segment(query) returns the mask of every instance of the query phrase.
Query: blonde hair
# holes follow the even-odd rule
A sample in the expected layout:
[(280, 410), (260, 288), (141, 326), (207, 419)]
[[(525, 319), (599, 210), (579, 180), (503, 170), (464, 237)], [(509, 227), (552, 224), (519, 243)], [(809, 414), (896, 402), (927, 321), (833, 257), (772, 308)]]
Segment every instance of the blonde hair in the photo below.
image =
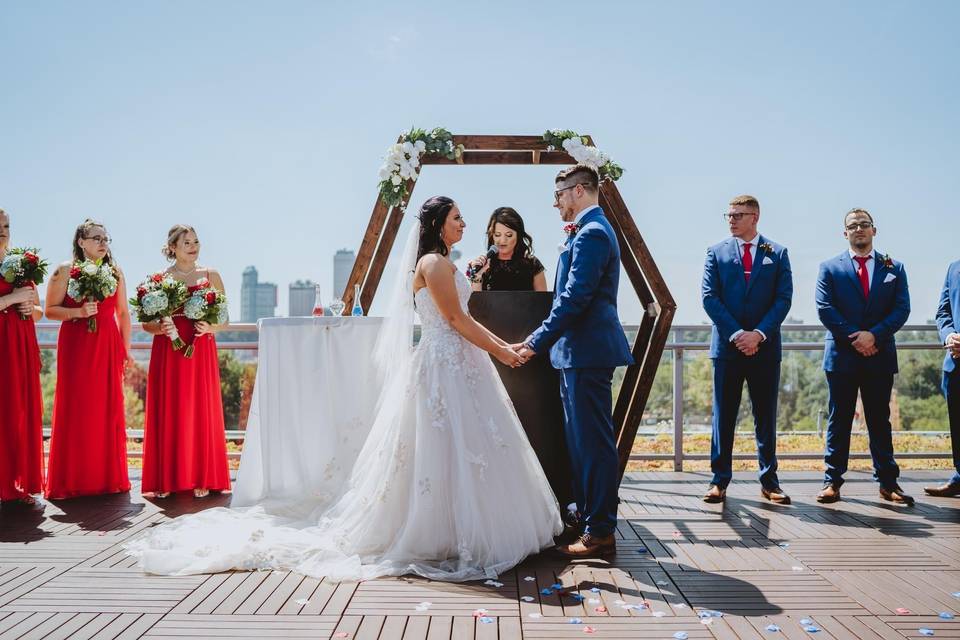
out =
[(192, 226), (181, 224), (175, 224), (168, 232), (168, 236), (166, 244), (161, 250), (162, 255), (168, 260), (175, 260), (175, 248), (178, 241), (186, 234), (191, 232), (196, 234), (195, 230)]
[(745, 194), (734, 198), (728, 203), (732, 206), (749, 206), (758, 209), (759, 211), (760, 207), (758, 200), (754, 196)]

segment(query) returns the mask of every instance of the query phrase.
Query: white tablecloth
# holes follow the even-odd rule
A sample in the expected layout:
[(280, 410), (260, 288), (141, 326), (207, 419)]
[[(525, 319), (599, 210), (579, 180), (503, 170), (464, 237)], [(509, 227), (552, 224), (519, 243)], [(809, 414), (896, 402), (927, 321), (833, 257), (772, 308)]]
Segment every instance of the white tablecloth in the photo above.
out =
[(382, 318), (358, 317), (320, 317), (316, 318), (275, 318), (260, 320), (258, 366), (242, 455), (232, 506), (302, 503), (304, 507), (313, 508), (329, 502), (342, 490), (371, 425), (381, 385), (381, 377), (371, 358)]

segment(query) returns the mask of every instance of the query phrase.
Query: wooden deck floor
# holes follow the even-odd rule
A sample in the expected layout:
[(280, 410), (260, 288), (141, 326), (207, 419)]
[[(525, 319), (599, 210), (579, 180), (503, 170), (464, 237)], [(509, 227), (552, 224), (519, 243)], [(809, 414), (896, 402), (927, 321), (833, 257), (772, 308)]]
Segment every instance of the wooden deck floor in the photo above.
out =
[(3, 508), (0, 512), (0, 639), (33, 639), (174, 637), (375, 639), (390, 638), (462, 639), (594, 637), (599, 638), (748, 638), (885, 639), (921, 637), (960, 638), (960, 499), (922, 498), (921, 485), (945, 478), (944, 472), (910, 472), (902, 484), (921, 501), (911, 509), (880, 502), (874, 484), (866, 474), (850, 473), (841, 504), (822, 506), (812, 500), (820, 485), (818, 473), (784, 473), (781, 477), (795, 504), (781, 508), (762, 501), (752, 474), (738, 474), (725, 506), (704, 505), (698, 498), (707, 485), (704, 474), (634, 473), (623, 484), (618, 555), (611, 561), (586, 561), (570, 564), (545, 555), (531, 559), (493, 584), (446, 584), (417, 579), (386, 579), (357, 584), (323, 581), (283, 572), (254, 572), (185, 577), (144, 576), (123, 554), (119, 544), (150, 526), (186, 512), (227, 503), (222, 496), (200, 501), (186, 496), (154, 504), (136, 494), (46, 504), (37, 509)]

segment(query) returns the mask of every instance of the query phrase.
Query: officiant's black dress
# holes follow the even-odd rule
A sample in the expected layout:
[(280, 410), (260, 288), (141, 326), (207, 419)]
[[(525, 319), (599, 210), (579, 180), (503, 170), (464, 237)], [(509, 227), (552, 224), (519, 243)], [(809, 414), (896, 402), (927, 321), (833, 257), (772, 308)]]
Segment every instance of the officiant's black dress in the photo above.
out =
[(483, 291), (534, 291), (533, 281), (535, 276), (544, 271), (544, 265), (534, 256), (501, 260), (497, 255), (490, 259), (490, 268), (483, 274), (481, 283)]

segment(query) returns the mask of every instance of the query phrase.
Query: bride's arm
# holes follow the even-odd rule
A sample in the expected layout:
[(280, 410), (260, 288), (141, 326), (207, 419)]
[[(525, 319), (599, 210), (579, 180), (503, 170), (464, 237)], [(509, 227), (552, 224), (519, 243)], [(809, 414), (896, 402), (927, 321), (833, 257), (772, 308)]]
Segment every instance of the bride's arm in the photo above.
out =
[(522, 359), (505, 343), (494, 338), (491, 333), (478, 323), (461, 308), (454, 278), (454, 273), (446, 262), (437, 256), (428, 255), (421, 261), (421, 270), (432, 298), (438, 309), (450, 325), (468, 341), (491, 354), (500, 361), (510, 366), (516, 366), (522, 363)]

